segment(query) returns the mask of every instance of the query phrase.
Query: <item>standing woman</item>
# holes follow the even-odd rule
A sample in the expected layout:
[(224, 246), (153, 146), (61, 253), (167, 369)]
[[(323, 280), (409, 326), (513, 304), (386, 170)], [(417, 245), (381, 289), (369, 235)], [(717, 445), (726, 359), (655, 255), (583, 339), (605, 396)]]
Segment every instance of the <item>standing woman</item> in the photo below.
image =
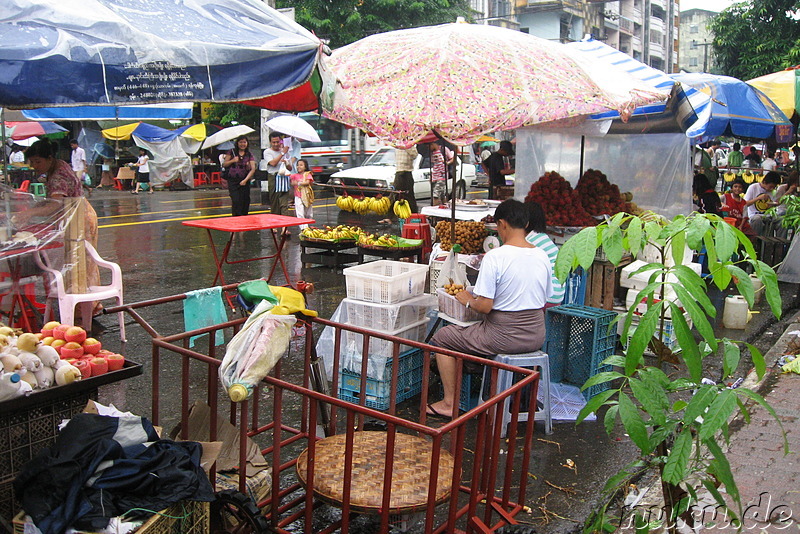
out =
[[(56, 158), (56, 147), (47, 140), (43, 139), (36, 142), (28, 149), (27, 153), (30, 164), (36, 172), (44, 176), (44, 181), (46, 188), (47, 199), (58, 199), (83, 197), (83, 189), (81, 181), (68, 163)], [(31, 217), (37, 216), (44, 217), (55, 215), (62, 207), (61, 203), (45, 202), (32, 208), (19, 213), (15, 215), (16, 223), (20, 225), (26, 224)], [(84, 230), (85, 238), (96, 250), (98, 231), (96, 212), (84, 197)], [(98, 266), (91, 259), (87, 257), (86, 271), (87, 275), (86, 286), (98, 286), (100, 281)], [(103, 308), (97, 301), (94, 308), (94, 315), (98, 314)]]
[(255, 157), (250, 153), (248, 140), (245, 136), (241, 136), (236, 139), (233, 147), (225, 156), (223, 167), (228, 169), (227, 177), (229, 193), (232, 203), (232, 216), (248, 215), (250, 203), (250, 184), (256, 171)]
[(142, 184), (148, 184), (148, 191), (151, 195), (153, 193), (153, 189), (150, 184), (149, 161), (149, 157), (146, 150), (140, 147), (139, 156), (136, 163), (130, 164), (136, 168), (136, 187), (132, 193), (133, 194), (137, 194), (142, 188)]

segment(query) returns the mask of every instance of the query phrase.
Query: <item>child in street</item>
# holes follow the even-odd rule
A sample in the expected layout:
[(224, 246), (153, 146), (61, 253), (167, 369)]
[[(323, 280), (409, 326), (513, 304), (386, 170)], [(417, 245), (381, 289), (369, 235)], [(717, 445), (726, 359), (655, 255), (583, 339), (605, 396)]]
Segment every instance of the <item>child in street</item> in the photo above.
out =
[[(309, 169), (307, 161), (303, 159), (299, 159), (296, 163), (296, 173), (290, 176), (291, 184), (293, 188), (294, 194), (295, 215), (300, 218), (313, 218), (313, 209), (314, 195), (312, 186), (314, 182), (313, 175)], [(300, 228), (305, 229), (309, 225), (301, 225)]]

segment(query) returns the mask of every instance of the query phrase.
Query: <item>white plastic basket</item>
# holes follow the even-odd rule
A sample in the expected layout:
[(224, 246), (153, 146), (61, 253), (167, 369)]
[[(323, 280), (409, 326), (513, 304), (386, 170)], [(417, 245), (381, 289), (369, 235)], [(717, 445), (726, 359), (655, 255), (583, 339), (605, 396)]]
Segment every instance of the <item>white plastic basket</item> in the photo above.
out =
[(357, 326), (384, 331), (388, 330), (393, 331), (402, 329), (426, 319), (429, 311), (436, 303), (431, 295), (422, 295), (396, 304), (381, 304), (347, 298), (343, 300), (346, 310), (348, 323)]
[(371, 302), (388, 304), (403, 301), (423, 294), (428, 265), (386, 260), (380, 260), (343, 269), (346, 281), (347, 298)]
[[(437, 289), (438, 280), (444, 264), (444, 261), (432, 260), (430, 264), (430, 276), (429, 291), (431, 294), (435, 294)], [(467, 279), (466, 270), (466, 265), (458, 261), (456, 269), (464, 281)]]
[(450, 295), (440, 287), (437, 291), (439, 311), (456, 320), (464, 322), (479, 321), (483, 319), (485, 315), (478, 312), (471, 308), (468, 308), (457, 300), (454, 296)]
[[(381, 333), (414, 341), (424, 341), (430, 320), (426, 318), (410, 326), (394, 331), (377, 330)], [(393, 345), (390, 341), (375, 337), (371, 337), (368, 353), (370, 360), (374, 358), (388, 358), (392, 357)], [(347, 353), (362, 353), (364, 335), (349, 331), (345, 331), (345, 345)], [(406, 345), (401, 345), (399, 349), (401, 353), (412, 348)], [(351, 369), (349, 370), (360, 372), (360, 369)]]

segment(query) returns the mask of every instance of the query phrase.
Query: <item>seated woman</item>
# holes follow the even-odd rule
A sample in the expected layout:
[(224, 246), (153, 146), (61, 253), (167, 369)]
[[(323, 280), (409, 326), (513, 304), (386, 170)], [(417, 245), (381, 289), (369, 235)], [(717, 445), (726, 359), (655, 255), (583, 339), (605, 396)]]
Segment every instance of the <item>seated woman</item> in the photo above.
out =
[[(548, 296), (552, 294), (552, 268), (547, 254), (544, 250), (529, 243), (525, 237), (532, 229), (531, 211), (528, 205), (509, 198), (498, 206), (495, 213), (498, 234), (504, 244), (488, 252), (483, 259), (473, 294), (463, 291), (454, 296), (459, 302), (486, 315), (485, 320), (466, 327), (452, 325), (441, 329), (432, 338), (431, 344), (447, 349), (490, 358), (498, 354), (515, 354), (531, 352), (542, 348), (545, 337), (544, 310)], [(457, 362), (455, 358), (441, 354), (435, 355), (444, 390), (444, 399), (428, 406), (427, 414), (450, 417), (457, 412), (456, 385)]]

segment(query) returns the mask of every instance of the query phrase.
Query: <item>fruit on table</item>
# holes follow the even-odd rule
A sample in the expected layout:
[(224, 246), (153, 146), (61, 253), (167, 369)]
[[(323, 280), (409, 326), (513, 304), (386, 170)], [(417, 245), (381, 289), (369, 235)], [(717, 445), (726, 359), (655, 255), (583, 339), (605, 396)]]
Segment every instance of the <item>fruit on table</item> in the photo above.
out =
[(379, 194), (374, 197), (364, 197), (356, 198), (345, 193), (341, 196), (337, 197), (336, 204), (343, 211), (355, 212), (361, 215), (363, 215), (371, 211), (379, 215), (385, 215), (391, 206), (391, 200), (387, 197)]
[(70, 325), (59, 324), (58, 326), (53, 329), (53, 335), (56, 339), (60, 339), (65, 340), (65, 333), (69, 329), (73, 327)]
[(24, 333), (17, 338), (17, 347), (20, 351), (29, 352), (34, 352), (40, 340), (34, 334), (28, 333)]
[(120, 354), (113, 353), (105, 356), (106, 361), (108, 366), (108, 371), (114, 371), (118, 370), (122, 368), (125, 362), (124, 356)]
[[(61, 355), (61, 349), (67, 342), (63, 339), (54, 339), (50, 345), (52, 347)], [(65, 359), (66, 357), (62, 355), (62, 359)]]
[(53, 336), (53, 331), (56, 327), (60, 325), (60, 323), (56, 321), (51, 321), (42, 326), (41, 332), (44, 337), (48, 337)]
[(332, 240), (355, 240), (364, 233), (361, 228), (354, 226), (339, 225), (335, 227), (326, 226), (324, 229), (311, 227), (306, 227), (301, 233), (301, 237), (309, 239)]
[(525, 203), (533, 201), (540, 204), (546, 216), (547, 224), (557, 226), (595, 226), (598, 222), (590, 216), (583, 207), (578, 192), (572, 189), (571, 185), (561, 176), (556, 171), (547, 172), (534, 183), (525, 199)]
[(95, 357), (89, 360), (91, 367), (91, 372), (92, 376), (98, 376), (107, 373), (109, 370), (109, 366), (108, 362), (105, 358), (101, 357)]
[(375, 247), (397, 247), (399, 243), (396, 237), (386, 234), (381, 235), (371, 234), (364, 234), (359, 237), (358, 242), (359, 245)]
[[(485, 223), (476, 221), (457, 221), (455, 224), (455, 243), (459, 244), (462, 248), (461, 252), (465, 254), (474, 254), (483, 252), (483, 242), (487, 235)], [(453, 245), (453, 240), (451, 240), (451, 221), (444, 220), (437, 223), (436, 228), (436, 234), (439, 239), (442, 250), (449, 251)]]
[(84, 350), (81, 344), (74, 342), (66, 342), (61, 348), (59, 352), (61, 359), (72, 358), (79, 358), (84, 355)]
[(69, 342), (75, 342), (81, 344), (87, 339), (87, 335), (86, 331), (82, 328), (77, 326), (72, 326), (65, 331), (64, 339)]
[(618, 186), (610, 183), (606, 175), (598, 170), (588, 169), (583, 175), (578, 182), (575, 189), (578, 193), (581, 203), (583, 207), (589, 215), (613, 215), (620, 212), (628, 211), (625, 200), (620, 193)]
[(72, 365), (80, 371), (83, 379), (90, 378), (92, 375), (92, 368), (91, 364), (89, 360), (83, 359), (78, 359), (71, 363)]
[(95, 355), (101, 350), (102, 346), (101, 342), (94, 338), (86, 338), (82, 344), (85, 354), (90, 354)]

